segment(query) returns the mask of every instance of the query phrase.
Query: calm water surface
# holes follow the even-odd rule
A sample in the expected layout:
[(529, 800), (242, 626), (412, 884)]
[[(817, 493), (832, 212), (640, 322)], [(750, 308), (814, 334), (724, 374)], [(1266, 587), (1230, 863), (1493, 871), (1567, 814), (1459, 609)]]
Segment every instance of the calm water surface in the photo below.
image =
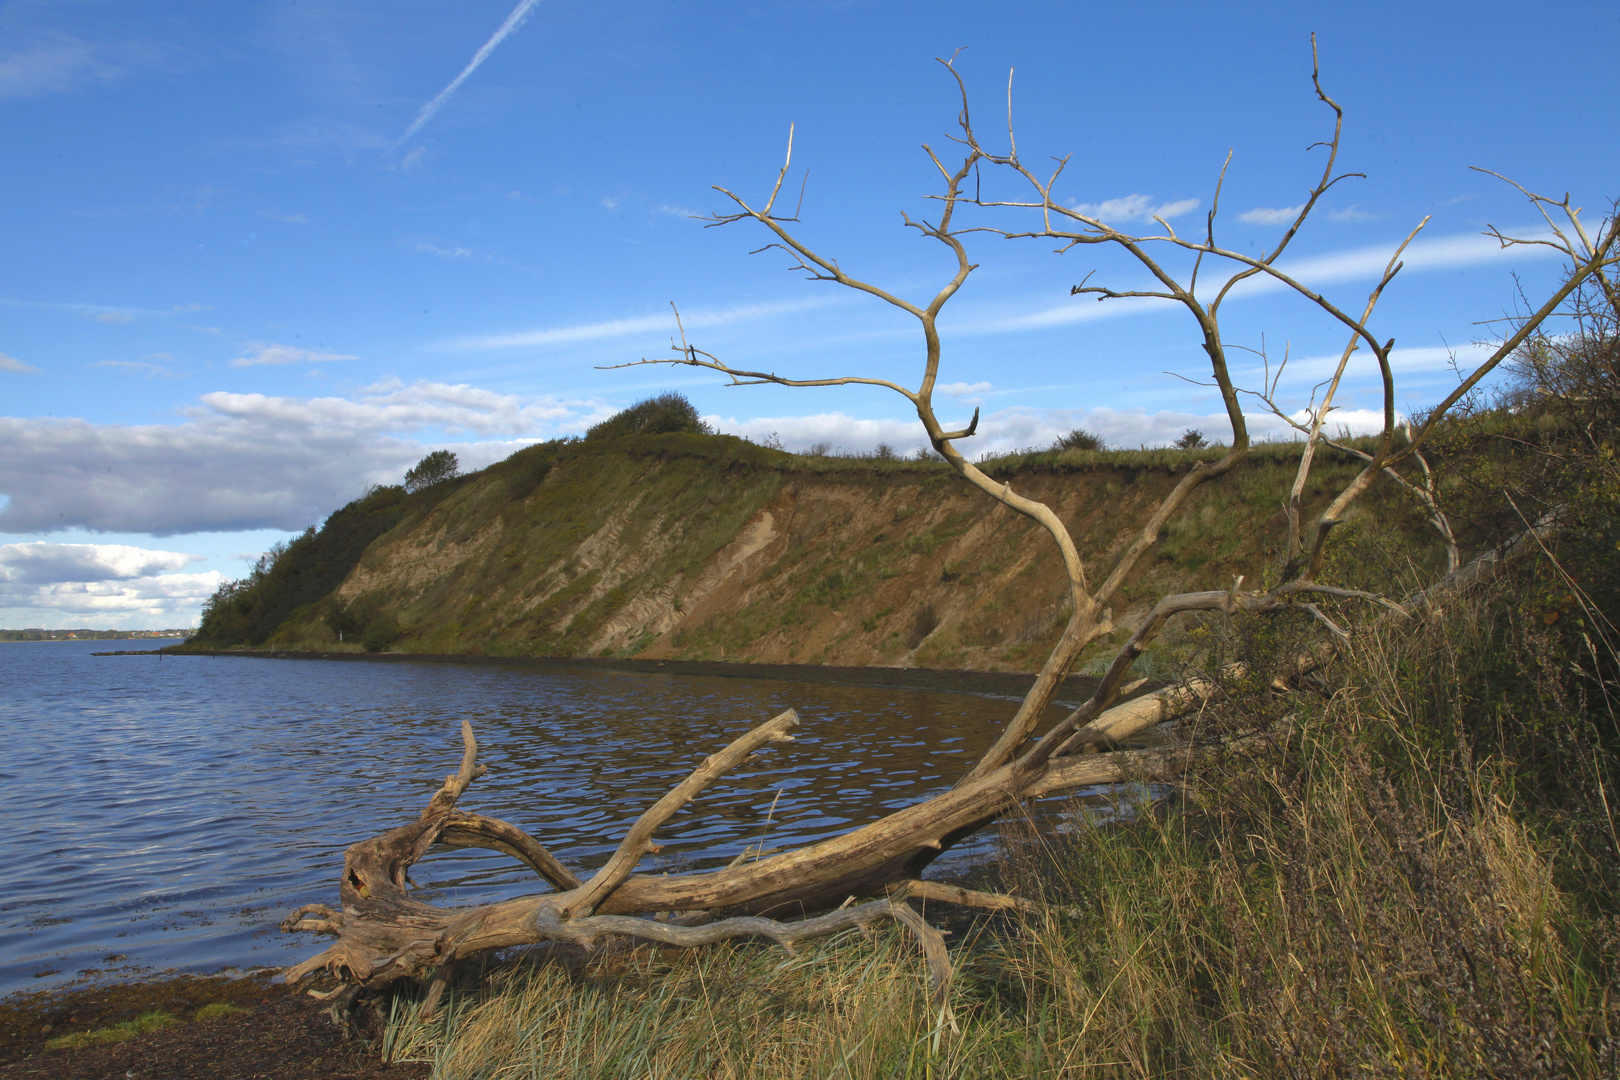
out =
[[(291, 963), (324, 948), (325, 937), (280, 934), (274, 927), (288, 910), (306, 902), (335, 902), (345, 846), (413, 819), (460, 758), (459, 721), (472, 721), (489, 774), (474, 783), (460, 805), (522, 826), (578, 873), (601, 865), (630, 822), (709, 753), (789, 706), (801, 714), (796, 738), (704, 794), (662, 830), (663, 852), (641, 868), (673, 870), (722, 864), (751, 845), (795, 846), (836, 834), (948, 786), (1016, 709), (1007, 699), (914, 690), (594, 671), (195, 657), (91, 657), (119, 642), (0, 643), (0, 993), (157, 969), (253, 968)], [(432, 854), (413, 871), (422, 898), (443, 904), (470, 903), (542, 891), (547, 886), (515, 861), (487, 851)]]

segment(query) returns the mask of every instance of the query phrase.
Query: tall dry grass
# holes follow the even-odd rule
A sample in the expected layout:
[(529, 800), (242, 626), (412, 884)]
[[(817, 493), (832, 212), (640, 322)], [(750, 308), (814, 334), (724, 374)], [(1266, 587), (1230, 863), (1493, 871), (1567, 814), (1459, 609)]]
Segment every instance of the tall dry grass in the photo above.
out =
[(1207, 660), (1244, 656), (1253, 675), (1183, 734), (1262, 733), (1158, 802), (1100, 814), (1081, 805), (1004, 828), (1001, 886), (1044, 902), (1043, 915), (1014, 922), (1001, 916), (955, 926), (954, 1028), (928, 1009), (924, 968), (907, 939), (889, 931), (845, 934), (787, 954), (750, 942), (696, 951), (642, 949), (584, 959), (559, 952), (466, 976), (436, 1020), (421, 1024), (401, 999), (385, 1039), (391, 1058), (431, 1060), (442, 1079), (510, 1077), (1599, 1077), (1620, 1075), (1620, 1014), (1611, 990), (1620, 953), (1620, 908), (1614, 887), (1620, 852), (1612, 815), (1614, 716), (1590, 673), (1567, 664), (1533, 598), (1541, 587), (1532, 573), (1491, 596), (1453, 603), (1417, 630), (1368, 634), (1307, 694), (1270, 694), (1264, 665), (1298, 646), (1285, 623), (1243, 625), (1208, 645)]

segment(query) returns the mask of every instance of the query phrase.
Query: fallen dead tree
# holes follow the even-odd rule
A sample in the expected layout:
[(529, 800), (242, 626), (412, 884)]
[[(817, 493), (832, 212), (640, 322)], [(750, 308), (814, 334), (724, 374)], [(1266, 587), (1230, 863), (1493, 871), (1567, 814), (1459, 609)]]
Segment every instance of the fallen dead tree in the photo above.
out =
[[(1370, 319), (1421, 224), (1398, 246), (1358, 315), (1347, 312), (1276, 265), (1325, 192), (1346, 177), (1335, 172), (1343, 114), (1312, 72), (1317, 98), (1334, 113), (1325, 167), (1295, 219), (1272, 249), (1258, 256), (1223, 247), (1215, 240), (1220, 184), (1203, 236), (1127, 234), (1053, 194), (1066, 161), (1048, 178), (1037, 177), (1021, 162), (1011, 135), (1006, 154), (984, 150), (969, 120), (966, 91), (951, 62), (944, 63), (961, 91), (960, 164), (950, 169), (929, 149), (944, 183), (938, 219), (905, 222), (949, 252), (955, 271), (927, 303), (914, 303), (858, 278), (807, 246), (788, 228), (799, 220), (773, 210), (792, 165), (791, 150), (762, 208), (721, 189), (738, 207), (710, 223), (756, 222), (809, 277), (865, 293), (916, 318), (923, 333), (924, 359), (917, 388), (863, 376), (797, 379), (735, 366), (681, 339), (669, 357), (639, 362), (694, 366), (719, 372), (738, 385), (878, 385), (910, 401), (935, 449), (962, 479), (1045, 529), (1067, 571), (1070, 613), (1065, 629), (1024, 701), (995, 742), (950, 790), (824, 842), (710, 872), (668, 875), (635, 874), (660, 828), (680, 809), (767, 744), (791, 740), (798, 717), (787, 711), (722, 748), (637, 819), (608, 861), (584, 881), (518, 826), (463, 810), (459, 802), (483, 770), (471, 726), (463, 724), (463, 762), (414, 821), (347, 849), (337, 908), (310, 904), (290, 915), (283, 928), (334, 935), (332, 946), (289, 971), (289, 982), (323, 970), (341, 981), (331, 998), (336, 1009), (407, 979), (431, 978), (423, 1012), (432, 1013), (457, 963), (491, 950), (551, 941), (583, 944), (614, 936), (689, 947), (738, 936), (765, 937), (781, 945), (880, 920), (898, 921), (914, 934), (927, 957), (941, 1008), (951, 969), (942, 939), (907, 902), (912, 896), (994, 908), (1018, 907), (1019, 900), (921, 882), (919, 875), (941, 852), (1029, 798), (1095, 785), (1174, 777), (1231, 749), (1181, 741), (1149, 750), (1120, 750), (1120, 743), (1188, 712), (1221, 692), (1219, 678), (1199, 679), (1127, 702), (1132, 664), (1173, 619), (1195, 612), (1219, 615), (1305, 612), (1321, 627), (1323, 640), (1274, 683), (1282, 692), (1352, 635), (1347, 605), (1362, 605), (1388, 619), (1418, 615), (1422, 596), (1401, 602), (1327, 580), (1327, 546), (1352, 503), (1380, 479), (1401, 479), (1437, 423), (1590, 278), (1605, 283), (1620, 246), (1620, 224), (1612, 218), (1590, 239), (1570, 201), (1530, 196), (1537, 209), (1563, 211), (1566, 230), (1547, 217), (1568, 264), (1564, 282), (1398, 444), (1391, 340), (1374, 333)], [(978, 414), (963, 428), (948, 431), (935, 414), (933, 394), (942, 354), (937, 315), (973, 272), (963, 237), (974, 231), (1057, 240), (1065, 249), (1102, 245), (1121, 251), (1158, 284), (1151, 290), (1117, 290), (1081, 283), (1072, 291), (1106, 300), (1146, 296), (1178, 303), (1194, 320), (1230, 425), (1230, 442), (1194, 464), (1124, 541), (1104, 573), (1087, 567), (1067, 526), (1051, 508), (994, 479), (955, 447), (977, 430)], [(1284, 556), (1271, 585), (1165, 595), (1134, 628), (1115, 627), (1111, 612), (1126, 580), (1199, 488), (1233, 473), (1249, 454), (1250, 436), (1220, 325), (1220, 305), (1243, 281), (1263, 274), (1349, 333), (1335, 375), (1311, 397), (1298, 472), (1288, 502)], [(1341, 380), (1357, 354), (1368, 360), (1382, 387), (1384, 424), (1360, 471), (1307, 524), (1301, 497)], [(551, 892), (483, 905), (444, 909), (413, 899), (406, 874), (435, 846), (490, 848), (519, 860), (552, 886)], [(1129, 631), (1089, 699), (1044, 733), (1035, 728), (1081, 651), (1123, 629)], [(986, 169), (1030, 186), (1034, 197), (993, 199), (966, 183)], [(1022, 231), (955, 221), (968, 210), (984, 214), (1031, 213), (1039, 227)], [(1480, 562), (1454, 571), (1440, 587), (1457, 587), (1490, 571)], [(1253, 394), (1277, 411), (1275, 379)], [(1217, 288), (1198, 282), (1215, 265), (1228, 271)], [(1425, 480), (1426, 512), (1441, 513)]]

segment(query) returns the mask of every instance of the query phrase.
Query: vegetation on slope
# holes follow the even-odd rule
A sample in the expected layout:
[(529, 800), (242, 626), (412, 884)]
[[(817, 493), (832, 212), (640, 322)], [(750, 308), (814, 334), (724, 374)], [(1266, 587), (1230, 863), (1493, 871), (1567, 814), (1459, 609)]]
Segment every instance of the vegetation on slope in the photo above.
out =
[[(1513, 530), (1556, 511), (1564, 532), (1483, 589), (1427, 609), (1419, 624), (1370, 620), (1307, 694), (1274, 694), (1271, 677), (1290, 666), (1311, 626), (1303, 619), (1205, 619), (1189, 631), (1186, 665), (1210, 677), (1243, 663), (1187, 734), (1194, 739), (1257, 733), (1218, 767), (1189, 777), (1168, 799), (1095, 811), (1076, 803), (1062, 811), (1074, 828), (1006, 827), (999, 884), (1044, 902), (1042, 915), (957, 924), (952, 1022), (929, 1006), (924, 967), (899, 935), (845, 935), (787, 955), (760, 942), (684, 952), (646, 948), (557, 961), (555, 954), (461, 975), (452, 1002), (426, 1024), (399, 998), (384, 1041), (389, 1055), (434, 1061), (436, 1076), (1258, 1077), (1613, 1076), (1620, 1072), (1620, 837), (1615, 818), (1620, 758), (1620, 457), (1620, 351), (1606, 345), (1558, 361), (1556, 391), (1531, 366), (1499, 407), (1474, 409), (1448, 433), (1444, 489), (1456, 518)], [(1404, 537), (1369, 529), (1346, 547), (1346, 567), (1390, 590), (1415, 589), (1433, 576), (1410, 567)]]
[[(536, 655), (645, 655), (662, 658), (1021, 669), (1037, 664), (1063, 623), (1067, 595), (1059, 566), (1032, 539), (1029, 525), (961, 484), (939, 460), (790, 454), (727, 436), (675, 432), (554, 441), (527, 448), (487, 470), (412, 494), (385, 488), (343, 510), (214, 598), (196, 643), (201, 645)], [(1125, 590), (1126, 605), (1143, 603), (1164, 585), (1226, 587), (1241, 573), (1252, 584), (1273, 571), (1274, 554), (1248, 543), (1276, 516), (1297, 462), (1297, 444), (1259, 446), (1227, 484), (1201, 493)], [(1074, 444), (1007, 455), (984, 463), (986, 472), (1051, 501), (1074, 526), (1086, 555), (1105, 560), (1144, 509), (1194, 462), (1220, 450), (1105, 450)], [(1367, 508), (1409, 541), (1414, 559), (1432, 565), (1440, 550), (1414, 504), (1391, 490), (1375, 496)], [(1306, 497), (1318, 498), (1357, 466), (1350, 456), (1327, 450)], [(1361, 528), (1360, 510), (1344, 528)]]

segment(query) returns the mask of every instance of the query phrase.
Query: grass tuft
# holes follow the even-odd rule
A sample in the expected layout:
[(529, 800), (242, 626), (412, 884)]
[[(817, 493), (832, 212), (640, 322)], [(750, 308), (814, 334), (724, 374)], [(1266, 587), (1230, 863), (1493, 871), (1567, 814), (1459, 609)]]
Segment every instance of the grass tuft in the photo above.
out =
[(176, 1017), (164, 1011), (152, 1011), (110, 1027), (71, 1033), (48, 1040), (45, 1045), (51, 1049), (75, 1049), (96, 1045), (126, 1041), (178, 1022)]

